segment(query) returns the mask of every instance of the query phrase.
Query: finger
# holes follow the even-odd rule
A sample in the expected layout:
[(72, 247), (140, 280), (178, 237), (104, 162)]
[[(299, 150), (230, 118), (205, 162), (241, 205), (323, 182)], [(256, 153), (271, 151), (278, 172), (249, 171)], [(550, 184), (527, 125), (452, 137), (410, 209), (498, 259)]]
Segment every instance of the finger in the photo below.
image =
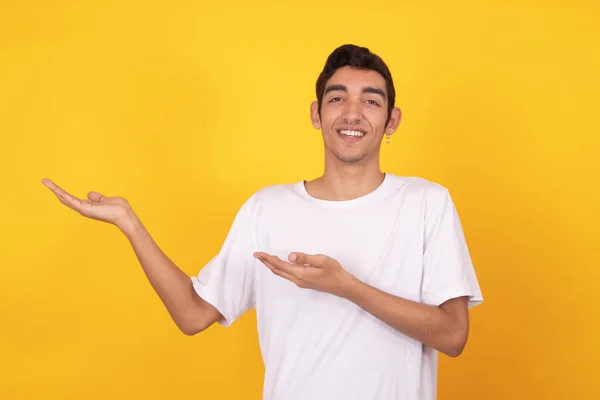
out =
[(292, 277), (297, 279), (301, 279), (301, 275), (303, 267), (293, 265), (282, 260), (275, 256), (264, 253), (257, 253), (257, 257), (261, 262), (266, 263), (268, 267), (286, 275), (288, 277)]
[(77, 211), (81, 211), (81, 200), (71, 195), (65, 191), (49, 179), (46, 178), (42, 180), (45, 186), (46, 186), (56, 195), (60, 202), (73, 209)]
[(275, 268), (288, 274), (298, 277), (304, 267), (299, 265), (292, 264), (284, 261), (275, 256), (270, 255), (265, 253), (259, 253), (259, 259), (266, 261)]
[(274, 265), (263, 259), (259, 259), (272, 273), (285, 279), (297, 285), (298, 286), (300, 286), (300, 281), (294, 276), (280, 269), (275, 267)]
[(49, 185), (53, 184), (53, 183), (50, 179), (46, 178), (44, 178), (40, 181), (46, 186), (49, 187)]
[(329, 258), (323, 255), (317, 254), (319, 255), (310, 255), (303, 253), (298, 252), (294, 252), (289, 254), (288, 258), (292, 263), (306, 265), (311, 265), (316, 267), (320, 267), (328, 262)]
[(46, 187), (48, 187), (53, 193), (62, 198), (66, 197), (67, 193), (66, 191), (65, 191), (49, 179), (44, 179), (42, 181)]
[(96, 202), (100, 202), (101, 200), (106, 199), (106, 197), (100, 193), (93, 191), (91, 192), (89, 192), (87, 196), (89, 200)]
[(56, 196), (60, 203), (64, 204), (65, 206), (70, 207), (70, 205), (65, 202), (61, 197), (57, 196)]
[(47, 178), (43, 178), (42, 181), (43, 184), (51, 190), (53, 191), (58, 187), (54, 182)]

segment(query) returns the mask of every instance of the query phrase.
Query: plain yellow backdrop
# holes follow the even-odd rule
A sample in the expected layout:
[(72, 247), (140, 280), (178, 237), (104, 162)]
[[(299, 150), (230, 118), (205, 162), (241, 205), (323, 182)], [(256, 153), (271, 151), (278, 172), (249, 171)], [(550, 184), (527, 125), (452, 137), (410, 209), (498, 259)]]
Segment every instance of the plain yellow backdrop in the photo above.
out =
[(391, 144), (382, 146), (382, 169), (395, 174), (420, 176), (448, 187), (458, 208), (486, 301), (472, 311), (471, 337), (463, 355), (455, 359), (440, 356), (439, 399), (600, 399), (600, 295), (596, 289), (600, 281), (599, 104), (600, 36), (598, 3), (577, 1), (367, 1), (229, 2), (173, 1), (0, 1), (0, 210), (0, 399), (260, 399), (263, 374), (253, 312), (244, 316), (229, 329), (216, 326), (190, 339), (179, 332), (148, 284), (124, 236), (116, 228), (80, 217), (60, 204), (39, 181), (47, 176), (80, 197), (91, 190), (127, 197), (164, 251), (186, 272), (194, 275), (219, 250), (239, 205), (262, 186), (314, 178), (322, 172), (323, 153), (320, 133), (312, 128), (309, 117), (315, 82), (328, 54), (340, 44), (352, 43), (369, 47), (384, 58), (392, 70), (404, 119)]

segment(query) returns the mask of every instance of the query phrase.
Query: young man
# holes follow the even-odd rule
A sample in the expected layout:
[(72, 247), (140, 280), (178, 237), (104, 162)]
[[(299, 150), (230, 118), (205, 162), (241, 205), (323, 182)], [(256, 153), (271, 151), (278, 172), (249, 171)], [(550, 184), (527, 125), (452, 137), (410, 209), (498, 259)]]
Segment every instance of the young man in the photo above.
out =
[(179, 328), (188, 336), (203, 331), (216, 322), (228, 326), (249, 309), (256, 308), (261, 349), (265, 365), (264, 400), (436, 399), (437, 361), (438, 350), (452, 357), (460, 355), (467, 341), (469, 329), (468, 308), (483, 301), (456, 209), (446, 188), (423, 179), (382, 173), (378, 162), (383, 137), (392, 135), (400, 123), (401, 111), (394, 107), (395, 91), (390, 72), (382, 60), (367, 49), (346, 44), (332, 52), (317, 82), (317, 101), (310, 106), (313, 126), (322, 131), (325, 148), (325, 174), (314, 181), (268, 187), (258, 191), (241, 207), (219, 254), (190, 279), (158, 248), (125, 199), (91, 192), (85, 201), (71, 196), (47, 179), (43, 181), (63, 203), (85, 216), (116, 224), (128, 238), (148, 278)]

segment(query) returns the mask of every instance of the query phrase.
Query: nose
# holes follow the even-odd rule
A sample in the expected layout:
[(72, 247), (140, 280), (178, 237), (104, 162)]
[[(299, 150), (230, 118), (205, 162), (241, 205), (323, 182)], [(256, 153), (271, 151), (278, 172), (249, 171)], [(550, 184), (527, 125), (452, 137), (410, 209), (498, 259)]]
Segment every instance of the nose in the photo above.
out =
[(355, 123), (359, 122), (362, 118), (362, 111), (361, 102), (353, 99), (348, 99), (345, 103), (343, 113), (343, 119), (349, 123)]

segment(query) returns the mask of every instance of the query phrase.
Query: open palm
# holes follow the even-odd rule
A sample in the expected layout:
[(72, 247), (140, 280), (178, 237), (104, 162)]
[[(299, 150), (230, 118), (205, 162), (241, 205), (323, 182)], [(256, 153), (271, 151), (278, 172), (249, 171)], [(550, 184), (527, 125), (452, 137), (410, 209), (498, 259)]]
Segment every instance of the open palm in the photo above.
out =
[(80, 199), (68, 193), (49, 179), (45, 178), (41, 182), (52, 191), (56, 195), (60, 202), (84, 216), (89, 218), (114, 224), (118, 226), (123, 221), (130, 215), (132, 210), (127, 201), (121, 197), (106, 197), (97, 192), (89, 192), (86, 199)]

